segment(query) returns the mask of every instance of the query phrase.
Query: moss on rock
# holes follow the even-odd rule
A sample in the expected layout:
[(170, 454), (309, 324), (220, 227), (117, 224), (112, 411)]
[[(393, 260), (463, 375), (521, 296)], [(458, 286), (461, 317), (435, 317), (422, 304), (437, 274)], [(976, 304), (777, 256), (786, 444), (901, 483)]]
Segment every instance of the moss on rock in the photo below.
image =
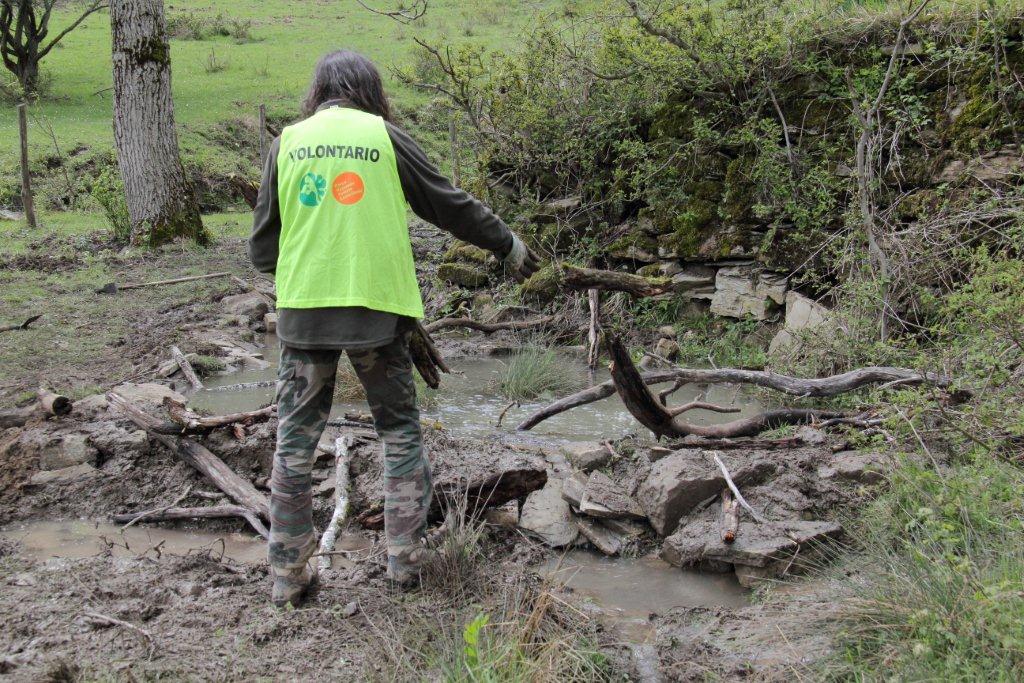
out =
[(448, 282), (458, 285), (471, 288), (482, 287), (488, 283), (488, 275), (484, 270), (478, 267), (466, 264), (458, 263), (445, 263), (438, 267), (437, 274), (439, 278)]

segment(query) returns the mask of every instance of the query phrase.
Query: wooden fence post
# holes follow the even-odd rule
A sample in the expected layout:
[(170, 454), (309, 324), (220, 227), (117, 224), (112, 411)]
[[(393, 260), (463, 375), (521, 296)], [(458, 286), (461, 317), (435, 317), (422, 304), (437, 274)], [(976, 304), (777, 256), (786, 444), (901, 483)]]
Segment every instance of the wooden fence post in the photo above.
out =
[(267, 130), (266, 123), (266, 109), (265, 104), (259, 104), (259, 151), (260, 155), (261, 169), (265, 166), (268, 151), (266, 142), (266, 134)]
[(38, 227), (34, 209), (29, 168), (27, 103), (18, 103), (19, 130), (20, 140), (20, 156), (22, 188), (22, 200), (24, 212), (28, 225), (32, 228)]

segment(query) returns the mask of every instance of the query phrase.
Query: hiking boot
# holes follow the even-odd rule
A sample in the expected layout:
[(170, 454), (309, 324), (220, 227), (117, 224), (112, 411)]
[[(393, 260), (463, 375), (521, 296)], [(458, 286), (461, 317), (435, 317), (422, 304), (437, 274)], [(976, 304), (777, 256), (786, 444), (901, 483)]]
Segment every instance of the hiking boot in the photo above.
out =
[(271, 568), (273, 579), (272, 593), (271, 600), (276, 607), (283, 608), (290, 603), (293, 608), (301, 605), (310, 590), (317, 582), (318, 574), (307, 561), (299, 568), (287, 570), (283, 570)]
[(395, 555), (388, 555), (386, 579), (397, 590), (409, 590), (418, 586), (421, 582), (423, 565), (436, 555), (436, 551), (430, 549), (423, 545), (415, 545), (401, 551)]

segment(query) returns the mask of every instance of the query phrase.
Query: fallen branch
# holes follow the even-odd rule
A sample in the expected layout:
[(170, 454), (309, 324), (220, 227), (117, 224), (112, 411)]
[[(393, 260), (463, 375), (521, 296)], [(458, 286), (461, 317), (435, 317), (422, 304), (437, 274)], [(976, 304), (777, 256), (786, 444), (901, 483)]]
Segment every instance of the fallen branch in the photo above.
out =
[(505, 330), (524, 330), (549, 324), (555, 320), (555, 316), (543, 316), (538, 318), (490, 323), (480, 322), (467, 317), (448, 317), (437, 320), (424, 326), (426, 332), (434, 332), (446, 329), (462, 327), (479, 331), (488, 334)]
[(38, 314), (30, 317), (21, 324), (0, 326), (0, 332), (14, 331), (19, 330), (27, 330), (32, 323), (41, 318), (43, 314)]
[(323, 535), (317, 552), (320, 556), (318, 560), (318, 570), (322, 572), (331, 567), (331, 558), (330, 553), (333, 551), (337, 536), (348, 515), (349, 499), (349, 451), (353, 443), (353, 438), (346, 434), (336, 439), (335, 443), (336, 457), (336, 484), (335, 489), (336, 501), (332, 517)]
[(732, 406), (722, 406), (702, 401), (695, 400), (667, 410), (668, 414), (673, 417), (692, 410), (699, 409), (720, 413), (734, 413), (741, 412), (741, 408)]
[(218, 428), (230, 426), (245, 425), (267, 421), (275, 415), (277, 408), (275, 404), (257, 410), (217, 416), (201, 416), (189, 410), (182, 404), (169, 398), (164, 398), (164, 405), (171, 420), (181, 428), (176, 430), (172, 433), (180, 433), (202, 431), (207, 431)]
[(799, 448), (807, 444), (801, 437), (793, 437), (778, 439), (757, 439), (743, 438), (739, 439), (721, 438), (712, 439), (696, 437), (688, 437), (682, 441), (668, 444), (669, 449), (680, 449), (687, 448), (711, 450), (733, 450), (738, 449), (751, 450), (773, 450)]
[(616, 337), (610, 337), (608, 341), (609, 352), (612, 359), (611, 367), (612, 381), (625, 406), (634, 417), (657, 436), (670, 436), (679, 437), (691, 435), (718, 438), (725, 438), (756, 435), (765, 430), (785, 425), (807, 423), (815, 420), (841, 417), (842, 413), (817, 410), (792, 408), (769, 410), (753, 416), (718, 425), (700, 425), (688, 423), (660, 404), (647, 387), (643, 376), (639, 373), (624, 344)]
[(177, 346), (173, 345), (170, 348), (170, 353), (172, 358), (177, 364), (183, 374), (194, 390), (198, 391), (204, 388), (203, 384), (189, 361)]
[(739, 491), (728, 470), (718, 455), (719, 454), (713, 454), (714, 461), (720, 469), (730, 490), (738, 503), (747, 510), (757, 523), (768, 523), (765, 519), (750, 506)]
[(108, 626), (117, 626), (128, 630), (141, 636), (146, 642), (150, 656), (155, 649), (155, 642), (152, 634), (148, 631), (126, 621), (95, 612), (86, 612), (82, 615), (94, 623), (99, 625)]
[(722, 506), (722, 536), (723, 542), (730, 544), (735, 541), (738, 530), (739, 517), (737, 500), (733, 498), (730, 489), (726, 488), (721, 494)]
[(671, 280), (667, 278), (651, 278), (624, 272), (585, 268), (562, 264), (560, 268), (560, 278), (563, 285), (571, 289), (584, 290), (622, 291), (638, 298), (656, 296), (671, 291)]
[(185, 437), (176, 438), (157, 431), (162, 422), (131, 404), (123, 397), (115, 392), (109, 392), (106, 396), (110, 404), (121, 409), (133, 423), (150, 433), (184, 462), (203, 474), (219, 489), (244, 508), (253, 511), (263, 519), (269, 519), (269, 504), (266, 497), (258, 491), (249, 481), (242, 478), (232, 470), (217, 456), (201, 445)]
[(253, 389), (270, 387), (276, 385), (277, 380), (263, 380), (259, 381), (212, 387), (208, 388), (207, 391), (219, 392), (238, 391), (245, 391)]
[(179, 496), (170, 504), (161, 508), (142, 512), (137, 514), (133, 518), (126, 522), (122, 528), (122, 532), (140, 521), (159, 514), (177, 506), (189, 496), (193, 487), (190, 484), (183, 493)]
[[(601, 400), (615, 394), (615, 387), (612, 379), (601, 383), (558, 400), (540, 409), (532, 414), (517, 426), (517, 430), (529, 430), (541, 422), (553, 416), (577, 407)], [(670, 381), (676, 376), (672, 370), (643, 373), (642, 378), (648, 384), (656, 384)]]
[(138, 283), (129, 283), (121, 285), (114, 283), (109, 283), (96, 291), (97, 293), (112, 294), (125, 290), (167, 285), (183, 283), (216, 278), (228, 277), (232, 274), (228, 272), (219, 272), (216, 273), (163, 280)]
[(599, 330), (600, 308), (600, 295), (599, 290), (592, 288), (588, 290), (589, 325), (588, 330), (588, 368), (591, 373), (595, 372), (598, 366), (599, 354)]
[(253, 292), (267, 299), (272, 303), (276, 304), (276, 293), (260, 288), (256, 285), (255, 280), (251, 283), (235, 275), (231, 275), (230, 278), (235, 284), (245, 289)]
[(239, 517), (245, 519), (255, 531), (265, 538), (269, 538), (269, 531), (254, 511), (246, 507), (235, 505), (217, 505), (219, 506), (184, 508), (174, 507), (137, 513), (130, 513), (114, 515), (111, 520), (115, 523), (133, 523), (133, 520), (144, 521), (171, 521), (191, 519), (206, 519)]
[(509, 410), (514, 407), (518, 407), (521, 403), (518, 401), (511, 401), (504, 407), (499, 416), (495, 424), (495, 428), (500, 428), (505, 417)]

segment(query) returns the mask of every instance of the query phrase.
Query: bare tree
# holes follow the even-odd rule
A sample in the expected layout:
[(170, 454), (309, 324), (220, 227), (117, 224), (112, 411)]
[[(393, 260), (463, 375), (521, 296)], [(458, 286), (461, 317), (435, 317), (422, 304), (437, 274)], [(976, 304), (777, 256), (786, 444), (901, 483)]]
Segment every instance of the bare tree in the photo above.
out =
[(89, 0), (83, 4), (77, 18), (55, 36), (48, 41), (51, 16), (57, 0), (0, 0), (0, 55), (6, 68), (15, 75), (25, 96), (29, 98), (38, 92), (40, 63), (59, 42), (92, 14), (108, 6), (107, 0)]
[(124, 185), (131, 226), (131, 241), (135, 244), (158, 244), (184, 235), (204, 244), (208, 238), (201, 221), (196, 201), (181, 164), (172, 102), (170, 55), (162, 0), (113, 0), (110, 5), (113, 45), (113, 124), (120, 170)]

